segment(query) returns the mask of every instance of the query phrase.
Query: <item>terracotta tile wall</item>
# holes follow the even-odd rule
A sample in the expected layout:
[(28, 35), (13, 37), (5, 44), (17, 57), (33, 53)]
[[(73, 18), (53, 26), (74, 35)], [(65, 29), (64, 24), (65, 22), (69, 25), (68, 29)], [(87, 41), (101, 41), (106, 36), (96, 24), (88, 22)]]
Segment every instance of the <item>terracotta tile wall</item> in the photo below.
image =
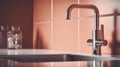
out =
[[(109, 40), (108, 41), (108, 45), (102, 47), (102, 54), (113, 54), (116, 52), (112, 51), (116, 48), (111, 48), (111, 44), (113, 45), (117, 44), (115, 43), (117, 42), (112, 39), (115, 38), (113, 35), (115, 20), (113, 15), (116, 15), (114, 14), (113, 14), (115, 9), (118, 9), (118, 14), (120, 9), (119, 5), (120, 1), (116, 0), (117, 1), (111, 0), (73, 0), (34, 0), (34, 38), (34, 43), (33, 47), (35, 48), (42, 49), (50, 49), (66, 51), (70, 51), (82, 53), (87, 53), (91, 54), (92, 50), (91, 46), (88, 46), (86, 42), (88, 40), (86, 39), (92, 38), (92, 33), (94, 18), (90, 18), (89, 16), (93, 16), (94, 14), (95, 13), (91, 10), (82, 9), (78, 10), (79, 9), (74, 9), (72, 12), (72, 17), (70, 18), (75, 19), (71, 21), (67, 21), (65, 20), (66, 16), (66, 11), (69, 5), (76, 3), (85, 4), (93, 4), (97, 6), (100, 12), (100, 24), (104, 24), (105, 32), (105, 39)], [(58, 63), (51, 62), (53, 63), (46, 63), (34, 64), (37, 66), (50, 67), (79, 67), (79, 66), (83, 67), (87, 67), (87, 66), (86, 62), (62, 62)], [(115, 54), (119, 54), (120, 52), (117, 50), (116, 49), (117, 53)], [(119, 20), (117, 20), (118, 26), (119, 26)], [(119, 32), (120, 28), (118, 27), (118, 34)], [(117, 38), (120, 39), (119, 34), (118, 35)], [(119, 41), (118, 39), (117, 45), (119, 45)], [(81, 18), (78, 20), (74, 20), (78, 18)], [(117, 17), (118, 19), (120, 18), (118, 17)]]

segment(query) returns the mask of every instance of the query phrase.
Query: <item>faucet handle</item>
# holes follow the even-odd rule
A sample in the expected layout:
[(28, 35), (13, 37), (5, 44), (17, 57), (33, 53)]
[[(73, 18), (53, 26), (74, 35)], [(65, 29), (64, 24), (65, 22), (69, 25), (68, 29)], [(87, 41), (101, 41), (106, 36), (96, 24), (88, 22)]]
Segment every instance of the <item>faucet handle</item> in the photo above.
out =
[(104, 25), (102, 23), (100, 33), (100, 38), (103, 42), (103, 46), (106, 46), (107, 44), (107, 40), (104, 39)]
[[(99, 36), (98, 34), (99, 38), (99, 40), (98, 38), (95, 42), (97, 46), (106, 46), (107, 44), (107, 40), (104, 39), (104, 25), (102, 23), (101, 28), (101, 30), (99, 30)], [(87, 42), (87, 44), (92, 46), (93, 42), (93, 39), (88, 39)]]
[[(103, 42), (103, 40), (99, 39), (95, 41), (96, 45), (98, 46), (102, 46)], [(92, 46), (93, 44), (93, 39), (88, 39), (87, 42), (88, 45)]]

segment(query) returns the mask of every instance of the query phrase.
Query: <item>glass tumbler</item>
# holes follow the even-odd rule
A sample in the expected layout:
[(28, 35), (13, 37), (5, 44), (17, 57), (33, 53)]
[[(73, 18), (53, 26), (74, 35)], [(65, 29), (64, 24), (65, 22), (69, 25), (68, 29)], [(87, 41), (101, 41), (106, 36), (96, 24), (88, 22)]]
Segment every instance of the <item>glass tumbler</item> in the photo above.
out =
[(21, 27), (19, 26), (15, 27), (14, 26), (13, 36), (13, 40), (15, 47), (15, 49), (19, 49), (22, 48), (22, 36), (23, 38)]

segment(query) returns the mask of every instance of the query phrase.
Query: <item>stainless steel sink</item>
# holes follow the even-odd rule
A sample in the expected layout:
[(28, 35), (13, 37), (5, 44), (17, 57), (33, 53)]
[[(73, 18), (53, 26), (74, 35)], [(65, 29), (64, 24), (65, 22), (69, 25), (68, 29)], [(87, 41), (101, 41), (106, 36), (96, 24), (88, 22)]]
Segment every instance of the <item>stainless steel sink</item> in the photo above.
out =
[(5, 59), (16, 61), (21, 62), (55, 62), (70, 61), (111, 61), (115, 60), (119, 61), (120, 59), (120, 57), (119, 56), (107, 55), (101, 55), (103, 56), (95, 55), (90, 55), (75, 53), (66, 52), (53, 50), (38, 49), (0, 49), (0, 58)]

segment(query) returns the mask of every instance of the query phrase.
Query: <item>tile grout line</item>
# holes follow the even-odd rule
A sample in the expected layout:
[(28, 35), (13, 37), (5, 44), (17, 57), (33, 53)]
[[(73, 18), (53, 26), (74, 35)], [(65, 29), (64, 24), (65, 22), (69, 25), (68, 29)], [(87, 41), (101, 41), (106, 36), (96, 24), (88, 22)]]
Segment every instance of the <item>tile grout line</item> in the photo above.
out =
[[(53, 0), (51, 0), (51, 44), (50, 49), (54, 48), (53, 47)], [(50, 64), (50, 67), (54, 67), (54, 63), (52, 61)]]
[[(78, 48), (77, 48), (79, 52), (80, 50), (80, 19), (77, 20), (78, 24)], [(79, 17), (80, 14), (80, 9), (78, 9), (78, 19), (80, 16)], [(80, 0), (78, 0), (78, 4), (80, 4)]]
[(51, 44), (50, 48), (53, 48), (53, 0), (51, 0), (51, 23), (50, 21), (51, 25)]
[[(78, 48), (77, 49), (79, 53), (80, 50), (80, 18), (79, 20), (80, 14), (80, 9), (78, 9)], [(78, 60), (77, 67), (80, 67), (80, 62)], [(80, 0), (78, 0), (78, 4), (80, 4)]]

